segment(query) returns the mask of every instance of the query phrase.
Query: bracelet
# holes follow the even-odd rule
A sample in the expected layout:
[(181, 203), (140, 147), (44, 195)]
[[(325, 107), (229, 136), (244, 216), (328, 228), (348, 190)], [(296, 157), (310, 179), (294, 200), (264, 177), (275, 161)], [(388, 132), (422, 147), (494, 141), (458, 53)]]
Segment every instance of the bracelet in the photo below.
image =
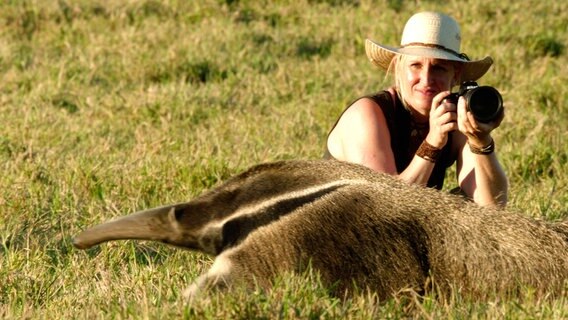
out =
[(479, 148), (477, 147), (475, 147), (468, 143), (469, 145), (470, 151), (475, 154), (484, 155), (488, 155), (494, 152), (495, 148), (495, 144), (493, 139), (491, 139), (491, 141), (487, 146)]
[(421, 144), (416, 152), (416, 155), (430, 162), (434, 163), (439, 159), (442, 150), (430, 145), (425, 139)]

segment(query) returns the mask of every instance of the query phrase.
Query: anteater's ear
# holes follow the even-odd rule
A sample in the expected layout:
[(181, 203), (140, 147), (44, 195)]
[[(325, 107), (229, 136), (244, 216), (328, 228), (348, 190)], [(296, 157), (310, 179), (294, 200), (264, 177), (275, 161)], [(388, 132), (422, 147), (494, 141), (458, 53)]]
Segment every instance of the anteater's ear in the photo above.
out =
[(181, 205), (170, 205), (138, 212), (91, 228), (84, 231), (75, 237), (73, 241), (74, 246), (80, 249), (86, 249), (106, 241), (129, 239), (151, 240), (167, 242), (171, 239), (178, 239), (182, 237), (182, 232), (179, 224), (176, 218), (176, 208)]

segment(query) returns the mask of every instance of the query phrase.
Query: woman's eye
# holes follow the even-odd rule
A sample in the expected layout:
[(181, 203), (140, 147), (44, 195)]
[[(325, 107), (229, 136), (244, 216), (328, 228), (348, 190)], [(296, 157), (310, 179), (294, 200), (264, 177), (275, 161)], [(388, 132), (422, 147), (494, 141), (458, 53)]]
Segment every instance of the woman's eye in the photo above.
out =
[(438, 71), (439, 72), (444, 72), (448, 71), (448, 67), (443, 65), (436, 65), (435, 67), (434, 65), (434, 70)]
[(436, 71), (442, 71), (443, 69), (444, 68), (438, 65), (434, 65), (432, 69)]

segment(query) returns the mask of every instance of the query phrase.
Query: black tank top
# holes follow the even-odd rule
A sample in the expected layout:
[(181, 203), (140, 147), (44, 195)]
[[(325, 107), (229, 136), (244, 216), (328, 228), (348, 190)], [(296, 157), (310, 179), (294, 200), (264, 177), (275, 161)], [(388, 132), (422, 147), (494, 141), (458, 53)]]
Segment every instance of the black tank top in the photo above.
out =
[[(402, 104), (397, 97), (394, 102), (389, 91), (384, 90), (372, 95), (365, 96), (357, 99), (348, 105), (331, 129), (330, 132), (334, 129), (344, 112), (357, 101), (363, 98), (368, 98), (376, 102), (381, 109), (386, 119), (391, 138), (391, 147), (393, 152), (398, 173), (402, 172), (410, 163), (420, 145), (425, 137), (417, 137), (412, 134), (414, 127), (411, 120), (411, 114)], [(456, 160), (458, 154), (452, 154), (451, 150), (452, 142), (452, 134), (449, 134), (447, 143), (443, 149), (440, 157), (436, 163), (426, 186), (438, 189), (442, 188), (444, 181), (446, 169), (452, 165)], [(324, 158), (329, 159), (333, 158), (328, 149), (326, 143)]]

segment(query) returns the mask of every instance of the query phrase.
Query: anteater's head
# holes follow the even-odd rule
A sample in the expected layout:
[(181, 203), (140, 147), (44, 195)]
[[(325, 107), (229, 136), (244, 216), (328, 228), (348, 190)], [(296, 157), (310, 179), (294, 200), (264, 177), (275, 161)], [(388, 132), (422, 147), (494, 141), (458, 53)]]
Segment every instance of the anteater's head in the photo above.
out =
[(296, 209), (319, 198), (337, 190), (346, 185), (365, 183), (366, 170), (354, 175), (348, 170), (342, 170), (344, 165), (334, 161), (288, 161), (260, 165), (230, 179), (226, 182), (189, 202), (155, 208), (135, 213), (88, 229), (74, 238), (74, 244), (77, 248), (85, 249), (106, 241), (126, 239), (154, 240), (215, 255), (227, 248), (238, 243), (260, 226), (267, 225), (285, 215), (293, 213)]

